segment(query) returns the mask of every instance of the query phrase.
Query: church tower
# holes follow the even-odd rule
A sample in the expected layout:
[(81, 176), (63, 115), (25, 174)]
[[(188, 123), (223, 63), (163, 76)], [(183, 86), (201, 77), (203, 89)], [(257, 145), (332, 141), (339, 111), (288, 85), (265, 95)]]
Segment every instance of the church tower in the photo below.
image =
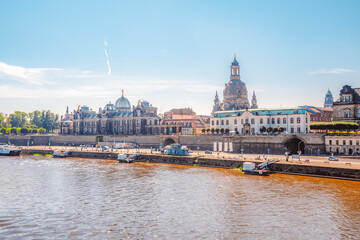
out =
[(215, 111), (220, 111), (222, 110), (221, 107), (220, 99), (219, 101), (217, 90), (216, 93), (214, 101), (213, 109), (212, 113), (217, 112)]
[(333, 108), (333, 97), (331, 92), (328, 88), (328, 90), (326, 94), (324, 104), (324, 108)]
[(225, 87), (223, 93), (224, 100), (223, 101), (223, 110), (237, 110), (249, 108), (250, 106), (248, 99), (248, 94), (246, 86), (246, 84), (240, 80), (240, 67), (235, 55), (234, 54), (234, 59), (230, 67), (231, 73), (229, 82), (225, 84)]
[(234, 54), (234, 59), (231, 65), (231, 71), (230, 80), (240, 80), (240, 68), (239, 64), (236, 59), (236, 54)]
[(257, 109), (258, 108), (257, 101), (255, 93), (255, 91), (253, 91), (252, 102), (251, 108), (253, 109)]

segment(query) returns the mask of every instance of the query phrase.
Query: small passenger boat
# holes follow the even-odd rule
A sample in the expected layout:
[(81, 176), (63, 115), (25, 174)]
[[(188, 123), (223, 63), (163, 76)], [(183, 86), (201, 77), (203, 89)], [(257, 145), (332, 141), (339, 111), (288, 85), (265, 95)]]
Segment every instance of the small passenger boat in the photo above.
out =
[(21, 149), (18, 147), (13, 146), (15, 145), (0, 145), (0, 156), (19, 156), (21, 152)]
[(128, 155), (122, 154), (118, 154), (118, 158), (117, 159), (119, 163), (133, 163), (134, 161), (133, 159), (129, 159), (131, 158), (126, 156)]
[(255, 166), (255, 163), (251, 162), (244, 162), (242, 171), (246, 174), (257, 175), (261, 175), (266, 176), (270, 174), (270, 170), (269, 168), (275, 161), (267, 161), (263, 163), (262, 163), (257, 166)]
[(64, 158), (68, 157), (72, 155), (72, 151), (65, 151), (55, 150), (53, 153), (53, 157), (56, 158)]

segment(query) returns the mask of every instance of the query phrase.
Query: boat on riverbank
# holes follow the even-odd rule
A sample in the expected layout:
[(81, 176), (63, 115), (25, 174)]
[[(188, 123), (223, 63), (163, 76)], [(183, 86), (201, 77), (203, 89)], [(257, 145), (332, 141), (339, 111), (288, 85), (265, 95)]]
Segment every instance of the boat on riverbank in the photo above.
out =
[(257, 166), (252, 162), (244, 162), (243, 165), (242, 171), (246, 174), (255, 175), (259, 175), (266, 176), (270, 174), (270, 170), (269, 168), (275, 161), (267, 161), (263, 163), (262, 163)]
[(72, 151), (65, 151), (55, 150), (53, 153), (53, 157), (56, 158), (63, 158), (70, 157), (72, 155)]
[(21, 149), (18, 147), (13, 146), (15, 145), (0, 145), (0, 156), (19, 156), (21, 152)]
[(131, 158), (126, 156), (128, 155), (124, 154), (118, 154), (118, 158), (117, 159), (119, 163), (133, 163), (134, 161), (133, 159), (129, 159)]

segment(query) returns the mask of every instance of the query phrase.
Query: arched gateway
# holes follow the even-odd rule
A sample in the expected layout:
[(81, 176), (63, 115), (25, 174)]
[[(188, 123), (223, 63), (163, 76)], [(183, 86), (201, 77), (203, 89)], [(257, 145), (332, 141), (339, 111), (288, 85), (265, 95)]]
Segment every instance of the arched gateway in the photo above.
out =
[(174, 139), (170, 138), (166, 138), (163, 143), (163, 147), (164, 146), (170, 145), (176, 143)]
[(288, 139), (284, 144), (287, 149), (287, 151), (291, 153), (292, 154), (298, 154), (298, 150), (299, 152), (300, 150), (303, 155), (305, 152), (305, 143), (302, 139), (295, 137)]

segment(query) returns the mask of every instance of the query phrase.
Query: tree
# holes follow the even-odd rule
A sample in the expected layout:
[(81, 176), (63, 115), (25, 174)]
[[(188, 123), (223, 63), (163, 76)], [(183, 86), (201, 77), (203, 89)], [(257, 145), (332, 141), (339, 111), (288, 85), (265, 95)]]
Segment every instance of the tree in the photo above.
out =
[(269, 126), (266, 130), (269, 134), (272, 130), (272, 127)]
[(225, 131), (226, 134), (228, 134), (230, 130), (228, 129), (230, 128), (226, 128)]
[(266, 127), (265, 126), (261, 126), (260, 128), (260, 132), (263, 133), (266, 131)]
[(273, 134), (274, 133), (278, 132), (278, 128), (276, 127), (275, 126), (272, 130)]
[(214, 128), (211, 128), (211, 133), (214, 134), (215, 130)]
[(220, 131), (222, 134), (224, 133), (225, 129), (223, 128), (221, 128)]
[(0, 113), (0, 127), (5, 127), (6, 123), (5, 122), (6, 117), (5, 116), (3, 113)]
[(201, 131), (202, 133), (206, 133), (204, 132), (207, 130), (203, 129)]
[(0, 130), (1, 135), (2, 134), (6, 134), (6, 128), (2, 127)]
[(30, 124), (32, 124), (38, 127), (42, 127), (41, 116), (41, 112), (38, 110), (35, 111), (30, 113), (29, 114)]
[(207, 130), (206, 128), (207, 133), (211, 132), (210, 131), (209, 127)]
[(24, 112), (19, 111), (15, 111), (15, 113), (9, 115), (8, 120), (10, 123), (12, 127), (23, 127), (27, 122), (27, 120), (28, 114)]
[(32, 129), (31, 133), (33, 134), (37, 134), (38, 133), (38, 129)]
[(215, 130), (217, 134), (221, 131), (220, 130), (219, 128), (215, 128), (217, 129)]
[(284, 127), (280, 126), (278, 130), (280, 132), (284, 132)]

